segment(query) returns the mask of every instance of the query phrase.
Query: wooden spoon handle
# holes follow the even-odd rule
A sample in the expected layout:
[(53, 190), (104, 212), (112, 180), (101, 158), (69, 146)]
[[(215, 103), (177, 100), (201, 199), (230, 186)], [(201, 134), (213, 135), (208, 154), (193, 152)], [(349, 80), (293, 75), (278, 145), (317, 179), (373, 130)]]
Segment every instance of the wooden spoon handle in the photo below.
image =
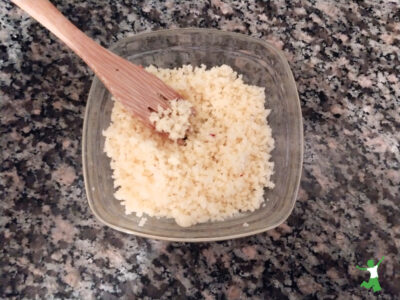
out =
[(98, 65), (98, 60), (99, 54), (104, 57), (104, 55), (112, 59), (115, 55), (95, 42), (87, 36), (75, 26), (66, 18), (62, 14), (60, 11), (47, 0), (11, 0), (17, 5), (40, 23), (60, 39), (80, 57), (96, 72)]
[(156, 111), (159, 106), (166, 108), (169, 106), (167, 100), (178, 99), (182, 98), (179, 94), (155, 76), (147, 72), (141, 67), (130, 62), (102, 47), (87, 36), (76, 27), (67, 19), (47, 0), (11, 0), (18, 6), (29, 14), (35, 19), (59, 38), (79, 56), (85, 61), (116, 99), (126, 106), (125, 107), (138, 117), (147, 125), (153, 127), (148, 118), (151, 110)]

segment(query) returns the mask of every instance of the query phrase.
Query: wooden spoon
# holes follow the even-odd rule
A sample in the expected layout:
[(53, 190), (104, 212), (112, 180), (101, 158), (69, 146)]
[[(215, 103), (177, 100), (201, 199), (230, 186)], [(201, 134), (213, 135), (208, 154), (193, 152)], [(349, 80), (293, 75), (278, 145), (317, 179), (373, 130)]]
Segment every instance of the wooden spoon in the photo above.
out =
[(48, 0), (11, 0), (18, 6), (26, 12), (59, 38), (80, 57), (85, 61), (112, 94), (116, 100), (120, 101), (125, 107), (149, 127), (154, 128), (149, 119), (150, 112), (158, 110), (158, 105), (166, 109), (169, 105), (167, 101), (182, 98), (179, 94), (155, 76), (144, 70), (143, 67), (136, 65), (122, 58), (102, 47), (87, 36), (62, 15)]

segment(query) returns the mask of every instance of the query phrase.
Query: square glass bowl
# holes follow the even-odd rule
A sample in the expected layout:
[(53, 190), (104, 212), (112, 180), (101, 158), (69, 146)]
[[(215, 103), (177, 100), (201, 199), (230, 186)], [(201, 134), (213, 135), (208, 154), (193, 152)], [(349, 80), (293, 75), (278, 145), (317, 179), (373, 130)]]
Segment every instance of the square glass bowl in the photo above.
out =
[(301, 109), (295, 82), (289, 66), (283, 54), (265, 41), (239, 34), (207, 29), (175, 29), (139, 34), (120, 41), (109, 50), (133, 62), (144, 66), (153, 65), (164, 68), (173, 68), (188, 64), (195, 66), (203, 64), (209, 67), (226, 64), (242, 75), (245, 83), (265, 87), (266, 99), (265, 106), (272, 110), (268, 120), (275, 142), (275, 148), (272, 153), (272, 160), (275, 164), (273, 179), (276, 188), (264, 190), (265, 205), (253, 212), (244, 213), (224, 221), (199, 224), (188, 228), (182, 228), (171, 219), (147, 217), (147, 222), (141, 228), (138, 224), (140, 218), (133, 214), (125, 215), (123, 206), (115, 198), (110, 160), (103, 151), (105, 139), (101, 133), (110, 125), (110, 116), (113, 105), (110, 94), (96, 76), (93, 81), (88, 98), (83, 129), (83, 171), (87, 196), (90, 207), (97, 218), (105, 224), (117, 230), (144, 237), (174, 241), (194, 242), (213, 241), (243, 237), (266, 231), (283, 223), (291, 213), (295, 203), (301, 175), (303, 152), (303, 133)]

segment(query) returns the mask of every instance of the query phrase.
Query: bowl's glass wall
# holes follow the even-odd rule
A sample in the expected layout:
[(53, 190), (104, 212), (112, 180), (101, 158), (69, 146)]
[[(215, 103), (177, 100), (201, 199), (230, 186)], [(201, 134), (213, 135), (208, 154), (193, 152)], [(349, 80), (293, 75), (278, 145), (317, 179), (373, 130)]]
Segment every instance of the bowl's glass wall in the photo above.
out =
[[(271, 155), (275, 165), (275, 172), (272, 178), (276, 186), (271, 190), (265, 190), (265, 206), (252, 213), (244, 213), (227, 221), (200, 224), (189, 228), (178, 227), (173, 220), (150, 218), (143, 227), (138, 227), (138, 218), (134, 215), (125, 215), (123, 206), (113, 196), (114, 190), (109, 160), (103, 150), (105, 141), (101, 132), (109, 126), (112, 103), (109, 93), (97, 78), (94, 79), (88, 101), (84, 129), (83, 156), (85, 181), (89, 203), (95, 215), (107, 224), (122, 231), (165, 239), (194, 241), (207, 240), (217, 240), (247, 235), (267, 230), (280, 224), (287, 218), (293, 207), (296, 197), (301, 170), (302, 156), (302, 127), (301, 114), (297, 92), (290, 69), (283, 56), (265, 42), (236, 34), (212, 30), (188, 29), (157, 32), (135, 36), (119, 42), (111, 50), (135, 63), (145, 66), (152, 64), (158, 67), (169, 68), (179, 67), (185, 64), (196, 66), (204, 64), (208, 67), (227, 64), (243, 76), (244, 81), (249, 84), (265, 87), (266, 99), (266, 107), (273, 110), (268, 118), (275, 141), (275, 149)], [(248, 223), (249, 227), (244, 227), (242, 223)]]

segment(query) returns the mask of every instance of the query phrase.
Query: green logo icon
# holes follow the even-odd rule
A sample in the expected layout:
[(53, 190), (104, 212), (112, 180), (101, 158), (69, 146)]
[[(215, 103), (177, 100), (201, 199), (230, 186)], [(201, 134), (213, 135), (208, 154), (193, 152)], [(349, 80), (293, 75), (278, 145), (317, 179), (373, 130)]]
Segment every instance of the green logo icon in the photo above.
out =
[(373, 292), (377, 292), (381, 290), (381, 287), (379, 283), (378, 277), (378, 273), (377, 271), (379, 266), (384, 259), (384, 257), (382, 257), (382, 258), (375, 266), (373, 260), (368, 260), (367, 263), (367, 268), (356, 266), (357, 269), (361, 270), (365, 270), (369, 272), (370, 274), (370, 278), (368, 282), (364, 281), (361, 283), (361, 287), (364, 287), (368, 289), (372, 288)]

